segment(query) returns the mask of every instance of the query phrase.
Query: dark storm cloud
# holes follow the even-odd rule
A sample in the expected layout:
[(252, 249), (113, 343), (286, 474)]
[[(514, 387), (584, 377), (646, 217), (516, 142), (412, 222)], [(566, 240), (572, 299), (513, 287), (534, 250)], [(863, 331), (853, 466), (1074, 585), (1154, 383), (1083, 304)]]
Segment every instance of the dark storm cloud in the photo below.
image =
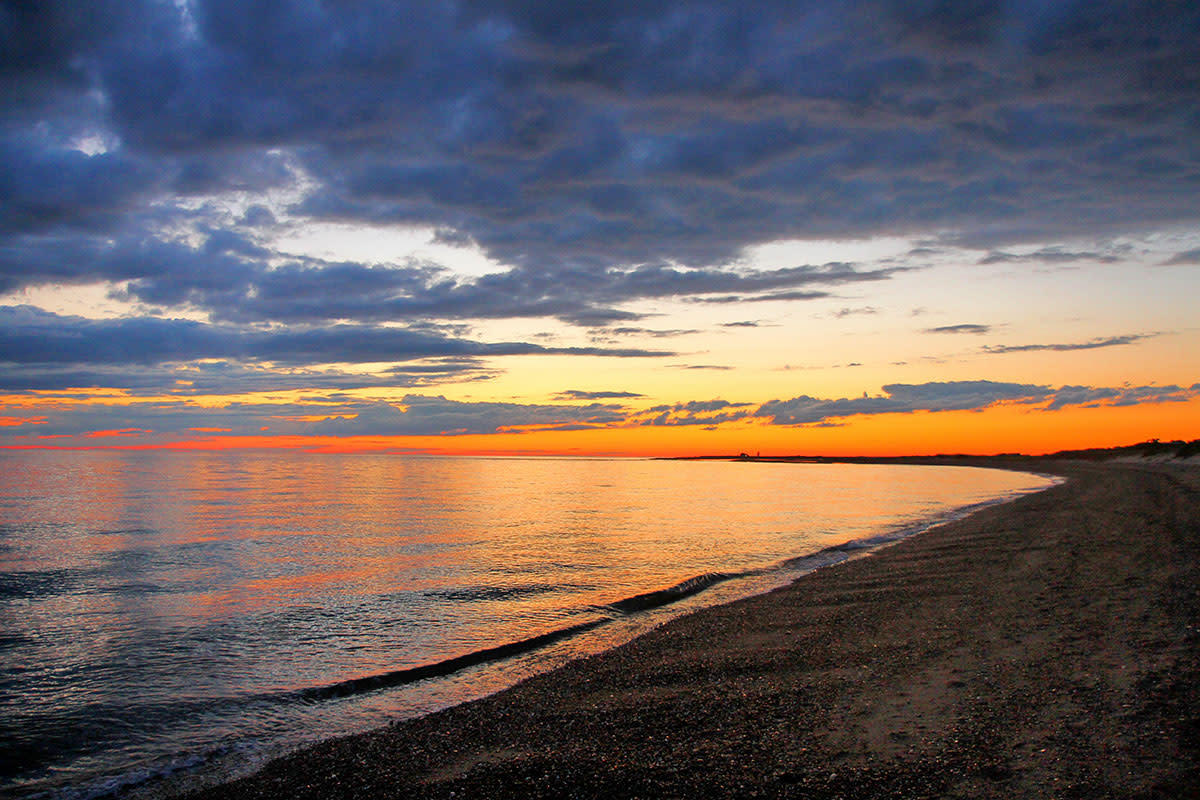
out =
[[(117, 209), (133, 209), (150, 191), (210, 192), (283, 180), (288, 169), (250, 167), (287, 154), (312, 183), (294, 213), (328, 219), (426, 224), (474, 241), (503, 263), (529, 269), (595, 269), (670, 261), (700, 267), (727, 262), (749, 244), (791, 237), (857, 236), (896, 231), (949, 231), (963, 238), (1053, 237), (1194, 221), (1200, 69), (1194, 56), (1200, 11), (1189, 3), (862, 2), (561, 4), (486, 2), (439, 4), (370, 0), (334, 4), (195, 0), (184, 11), (170, 2), (50, 2), (8, 8), (3, 17), (5, 112), (9, 223), (26, 231), (75, 222), (105, 223), (95, 198), (111, 196)], [(62, 143), (94, 130), (112, 136), (116, 149), (90, 158), (60, 152)], [(65, 175), (60, 188), (40, 186), (36, 177), (51, 168)], [(44, 129), (60, 144), (32, 141)]]
[(474, 357), (537, 354), (649, 357), (672, 355), (668, 352), (625, 348), (553, 348), (525, 343), (483, 343), (415, 330), (357, 325), (335, 325), (326, 327), (259, 330), (173, 319), (145, 318), (97, 320), (63, 316), (27, 307), (0, 307), (0, 363), (30, 366), (81, 364), (94, 365), (148, 365), (204, 359), (225, 359), (272, 362), (287, 365), (404, 361), (437, 357)]
[(1086, 342), (1070, 343), (983, 346), (983, 350), (988, 353), (995, 354), (1003, 354), (1021, 352), (1035, 352), (1039, 351), (1066, 352), (1088, 350), (1127, 345), (1146, 339), (1162, 335), (1157, 333), (1105, 337), (1097, 338)]
[(125, 153), (100, 153), (88, 156), (79, 150), (54, 143), (32, 132), (10, 132), (0, 135), (0, 234), (7, 234), (42, 231), (67, 223), (84, 228), (109, 228), (133, 211), (142, 208), (163, 185), (161, 170), (145, 158)]

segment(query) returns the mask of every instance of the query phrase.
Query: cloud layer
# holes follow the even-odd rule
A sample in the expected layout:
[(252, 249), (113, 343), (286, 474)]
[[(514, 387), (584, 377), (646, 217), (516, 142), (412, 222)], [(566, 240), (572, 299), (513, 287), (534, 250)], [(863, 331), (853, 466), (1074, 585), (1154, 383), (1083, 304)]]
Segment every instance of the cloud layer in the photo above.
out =
[(723, 400), (692, 401), (639, 408), (625, 404), (641, 396), (627, 391), (587, 392), (572, 390), (560, 394), (562, 402), (549, 404), (454, 400), (435, 395), (409, 394), (398, 400), (365, 399), (335, 392), (293, 402), (234, 402), (215, 409), (195, 404), (189, 398), (193, 387), (186, 387), (171, 402), (160, 398), (130, 404), (126, 398), (80, 405), (43, 403), (36, 410), (0, 419), (0, 445), (79, 444), (81, 440), (152, 435), (161, 443), (192, 437), (199, 430), (216, 436), (256, 434), (269, 429), (273, 435), (296, 435), (317, 437), (467, 435), (641, 427), (718, 426), (724, 424), (752, 423), (793, 427), (839, 425), (854, 417), (923, 412), (982, 411), (1000, 404), (1016, 404), (1034, 412), (1049, 412), (1071, 407), (1129, 406), (1143, 404), (1187, 402), (1200, 398), (1200, 385), (1135, 387), (1049, 386), (980, 380), (886, 385), (880, 395), (833, 399), (805, 395), (758, 404)]
[[(140, 397), (294, 390), (321, 392), (413, 389), (404, 402), (332, 396), (314, 415), (241, 405), (205, 416), (186, 404), (53, 412), (9, 427), (75, 435), (97, 430), (284, 427), (315, 433), (468, 433), (615, 425), (827, 424), (856, 415), (983, 408), (1004, 402), (1043, 407), (1173, 401), (1193, 389), (1064, 387), (988, 382), (890, 384), (872, 398), (795, 397), (762, 403), (685, 399), (640, 409), (636, 390), (566, 389), (548, 404), (466, 403), (417, 392), (420, 387), (494, 377), (500, 357), (657, 358), (678, 369), (730, 371), (724, 355), (669, 346), (701, 331), (703, 312), (730, 311), (723, 333), (754, 335), (774, 324), (772, 303), (837, 302), (818, 317), (847, 329), (890, 310), (867, 291), (918, 276), (944, 247), (973, 248), (961, 268), (1114, 265), (1124, 257), (1120, 237), (1197, 226), (1200, 204), (1200, 6), (1190, 3), (893, 0), (550, 3), (503, 0), (246, 3), (242, 0), (45, 0), (0, 8), (0, 295), (0, 389), (14, 393), (110, 388)], [(438, 254), (348, 259), (284, 247), (288, 236), (335, 224), (358, 230), (421, 231)], [(755, 261), (755, 247), (785, 240), (866, 240), (898, 235), (923, 245), (893, 261), (811, 259)], [(48, 311), (27, 298), (54, 287), (65, 294), (84, 286), (118, 304), (123, 317), (98, 319)], [(1068, 352), (1131, 345), (1156, 334), (1143, 333), (1073, 342), (984, 345), (977, 353)], [(501, 320), (543, 320), (562, 337), (487, 337), (478, 329)], [(924, 328), (925, 333), (990, 335), (1006, 323), (964, 322)], [(1198, 262), (1195, 241), (1182, 236), (1157, 273)], [(688, 320), (641, 327), (666, 302), (685, 301)], [(451, 268), (455, 250), (489, 265), (473, 272)], [(621, 347), (632, 339), (675, 339), (661, 347)]]
[[(0, 78), (8, 99), (0, 128), (1, 219), (9, 242), (2, 281), (97, 277), (137, 280), (132, 292), (151, 302), (193, 301), (222, 308), (214, 292), (254, 284), (260, 293), (230, 311), (264, 320), (300, 316), (424, 313), (485, 314), (571, 314), (538, 284), (560, 282), (576, 307), (659, 293), (742, 292), (710, 275), (664, 272), (667, 263), (707, 269), (731, 262), (749, 245), (794, 237), (857, 237), (894, 232), (953, 231), (962, 241), (1120, 231), (1194, 220), (1200, 71), (1193, 53), (1200, 12), (1187, 3), (919, 3), (873, 0), (850, 3), (609, 3), (582, 7), (488, 1), (441, 4), (370, 0), (333, 4), (220, 0), (73, 3), (62, 0), (7, 10), (0, 21), (9, 49)], [(320, 278), (299, 264), (278, 275), (249, 274), (238, 258), (264, 255), (228, 229), (215, 234), (202, 260), (154, 239), (164, 219), (197, 211), (160, 201), (290, 189), (278, 210), (299, 219), (419, 225), (440, 229), (446, 242), (474, 242), (514, 272), (502, 279), (514, 302), (493, 308), (488, 285), (390, 307), (379, 298), (431, 287), (420, 267), (382, 272), (346, 265), (335, 275), (349, 308), (317, 309), (279, 300), (273, 280), (300, 296)], [(88, 233), (153, 239), (145, 253), (89, 253)], [(51, 265), (36, 257), (45, 241), (82, 252)], [(241, 229), (270, 226), (274, 214), (262, 205), (241, 217)], [(1040, 260), (1105, 259), (1103, 254), (1042, 249)], [(796, 288), (785, 273), (748, 282), (760, 290)], [(1024, 259), (998, 249), (984, 261)]]

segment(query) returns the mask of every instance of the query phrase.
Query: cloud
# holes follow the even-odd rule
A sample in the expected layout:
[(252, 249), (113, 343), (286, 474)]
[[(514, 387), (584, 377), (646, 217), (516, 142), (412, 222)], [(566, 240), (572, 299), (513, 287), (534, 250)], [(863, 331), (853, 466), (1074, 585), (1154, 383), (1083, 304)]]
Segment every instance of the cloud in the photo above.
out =
[(639, 327), (616, 327), (603, 329), (603, 333), (611, 337), (622, 336), (646, 336), (656, 338), (671, 338), (699, 333), (699, 329), (651, 329)]
[(901, 268), (861, 269), (841, 262), (763, 270), (682, 269), (664, 265), (644, 265), (631, 268), (560, 271), (515, 269), (470, 279), (453, 279), (437, 264), (409, 259), (397, 264), (369, 264), (283, 256), (266, 248), (249, 233), (203, 226), (199, 242), (180, 238), (167, 240), (136, 230), (116, 239), (95, 235), (54, 234), (20, 236), (0, 246), (0, 292), (49, 283), (85, 284), (105, 281), (121, 283), (117, 298), (162, 307), (183, 307), (206, 311), (216, 320), (241, 324), (269, 322), (306, 325), (346, 322), (370, 323), (438, 319), (487, 319), (552, 317), (581, 326), (603, 326), (640, 319), (641, 315), (620, 309), (620, 305), (640, 300), (671, 298), (709, 299), (715, 294), (733, 291), (759, 294), (739, 295), (738, 301), (808, 299), (827, 296), (827, 291), (778, 291), (797, 286), (837, 286), (890, 279)]
[(547, 428), (565, 426), (584, 429), (616, 425), (625, 419), (621, 407), (607, 404), (567, 405), (453, 401), (440, 396), (410, 394), (397, 401), (350, 398), (315, 398), (299, 403), (232, 403), (219, 407), (194, 405), (190, 401), (141, 403), (95, 401), (85, 406), (74, 404), (42, 409), (42, 418), (31, 417), (26, 425), (7, 425), (3, 434), (11, 444), (19, 437), (102, 437), (121, 430), (154, 432), (157, 442), (194, 438), (195, 430), (219, 428), (234, 435), (258, 435), (265, 426), (274, 436), (420, 436), (513, 433), (525, 428)]
[(1088, 350), (1127, 345), (1146, 339), (1162, 335), (1158, 333), (1138, 334), (1095, 338), (1087, 342), (1071, 343), (1012, 345), (984, 345), (983, 351), (992, 354), (1004, 354), (1020, 352), (1032, 352), (1043, 351), (1064, 352)]
[(1101, 263), (1117, 263), (1123, 259), (1110, 253), (1102, 253), (1089, 251), (1077, 252), (1066, 251), (1059, 247), (1048, 247), (1026, 254), (1016, 254), (1000, 251), (992, 251), (978, 261), (982, 265), (1001, 263), (1027, 262), (1044, 263), (1070, 263), (1082, 261)]
[(585, 429), (614, 425), (623, 420), (623, 412), (619, 406), (595, 403), (584, 406), (453, 401), (441, 396), (407, 395), (399, 403), (377, 402), (349, 407), (356, 415), (352, 418), (344, 416), (331, 417), (308, 426), (303, 432), (314, 435), (381, 435), (394, 436), (491, 434), (531, 427)]
[(977, 410), (1005, 401), (1028, 403), (1041, 402), (1051, 398), (1052, 390), (1047, 386), (986, 381), (959, 381), (918, 384), (892, 384), (883, 386), (884, 395), (857, 398), (823, 399), (804, 395), (786, 400), (772, 400), (760, 406), (755, 415), (780, 425), (807, 425), (850, 416), (926, 411)]
[(1070, 385), (1059, 387), (980, 380), (885, 385), (879, 395), (834, 399), (805, 395), (758, 404), (720, 399), (663, 404), (641, 409), (596, 400), (630, 400), (641, 396), (628, 392), (567, 390), (559, 395), (568, 404), (549, 404), (451, 400), (441, 396), (409, 393), (397, 402), (340, 391), (308, 394), (294, 402), (232, 402), (213, 407), (198, 384), (166, 400), (161, 394), (146, 398), (98, 396), (83, 405), (76, 390), (66, 397), (45, 394), (36, 408), (14, 408), (0, 420), (0, 445), (72, 444), (73, 438), (101, 439), (134, 434), (151, 444), (194, 439), (196, 434), (225, 435), (318, 436), (322, 437), (471, 435), (659, 426), (708, 428), (755, 420), (782, 426), (838, 426), (854, 416), (955, 411), (982, 411), (998, 404), (1016, 403), (1033, 413), (1049, 413), (1070, 407), (1129, 406), (1152, 403), (1192, 402), (1200, 398), (1200, 383), (1190, 385), (1099, 387)]
[[(1071, 244), (1197, 225), (1195, 108), (1200, 107), (1200, 65), (1193, 55), (1200, 10), (1194, 3), (864, 2), (543, 3), (358, 0), (344, 3), (126, 0), (41, 0), (0, 11), (0, 93), (0, 294), (53, 287), (97, 287), (133, 308), (124, 319), (92, 320), (9, 306), (0, 308), (0, 381), (16, 390), (111, 386), (139, 393), (207, 388), (426, 386), (441, 380), (484, 380), (499, 355), (666, 357), (669, 350), (481, 341), (461, 325), (483, 320), (552, 319), (612, 336), (684, 334), (639, 328), (663, 300), (728, 305), (825, 299), (913, 274), (911, 265), (783, 262), (750, 266), (754, 246), (784, 240), (857, 240), (904, 235), (922, 244), (907, 256), (924, 258), (951, 245), (980, 249), (985, 263), (1108, 263), (1122, 259), (1120, 248)], [(496, 265), (490, 275), (459, 276), (426, 257), (352, 261), (281, 253), (276, 236), (328, 222), (434, 235), (438, 248), (460, 246)], [(951, 397), (913, 398), (897, 383), (881, 398), (779, 400), (779, 419), (802, 419), (841, 409), (907, 408), (936, 410)], [(431, 429), (394, 409), (371, 406), (341, 428)], [(1070, 351), (1132, 344), (1150, 333), (1073, 343), (996, 346), (985, 352)], [(597, 423), (548, 411), (537, 424), (571, 426)], [(471, 409), (431, 401), (422, 413), (455, 417)], [(399, 365), (365, 376), (336, 365)], [(496, 421), (517, 410), (479, 406), (474, 411)], [(674, 364), (677, 369), (731, 369), (712, 364)], [(1191, 249), (1166, 263), (1197, 263)], [(112, 422), (95, 430), (157, 426)], [(668, 420), (704, 416), (681, 407)]]
[(566, 400), (589, 400), (612, 399), (629, 399), (643, 397), (642, 394), (625, 391), (585, 391), (572, 389), (560, 392), (556, 395), (557, 399)]
[(719, 399), (705, 401), (698, 401), (654, 406), (634, 415), (630, 420), (636, 425), (660, 427), (665, 426), (704, 426), (708, 427), (744, 419), (752, 415), (752, 404), (731, 402)]
[(991, 326), (987, 325), (979, 324), (964, 323), (923, 329), (922, 333), (941, 334), (970, 334), (981, 335), (991, 332)]
[[(5, 40), (15, 43), (4, 68), (4, 219), (9, 231), (30, 234), (119, 227), (163, 209), (162, 199), (290, 188), (289, 217), (437, 228), (450, 240), (470, 241), (523, 276), (592, 274), (656, 263), (706, 268), (734, 262), (747, 246), (787, 238), (834, 238), (923, 231), (975, 239), (1052, 240), (1089, 231), (1098, 236), (1194, 221), (1193, 118), (1200, 84), (1192, 37), (1200, 12), (1188, 4), (1071, 5), (908, 3), (879, 0), (833, 7), (815, 3), (616, 3), (584, 8), (477, 1), (451, 5), (373, 0), (349, 4), (196, 2), (185, 7), (153, 0), (80, 4), (48, 1), (7, 16)], [(1032, 255), (1042, 261), (1109, 259), (1109, 255), (1043, 250)], [(257, 211), (242, 216), (248, 227), (271, 224)], [(99, 151), (78, 144), (93, 139), (109, 143)]]
[(28, 307), (0, 306), (0, 363), (33, 367), (79, 364), (97, 366), (145, 365), (215, 359), (295, 365), (391, 362), (433, 358), (476, 358), (490, 356), (538, 354), (627, 357), (662, 357), (673, 353), (632, 348), (550, 347), (527, 343), (483, 343), (416, 329), (358, 325), (339, 325), (317, 328), (260, 329), (149, 317), (96, 320), (58, 315)]
[(853, 308), (845, 307), (834, 313), (833, 316), (839, 319), (845, 318), (850, 316), (865, 315), (874, 315), (878, 313), (878, 309), (868, 306), (866, 307)]
[(693, 302), (717, 304), (739, 304), (755, 302), (792, 301), (804, 301), (828, 298), (832, 294), (824, 291), (791, 291), (787, 292), (776, 292), (757, 295), (722, 295), (688, 298)]
[(917, 412), (980, 411), (1001, 403), (1014, 403), (1029, 406), (1031, 410), (1056, 411), (1070, 406), (1093, 407), (1100, 405), (1128, 406), (1144, 403), (1185, 402), (1200, 398), (1200, 383), (1187, 388), (1178, 386), (1106, 387), (1064, 386), (1057, 389), (1043, 385), (982, 381), (933, 382), (921, 384), (894, 384), (882, 386), (883, 394), (856, 398), (827, 399), (803, 395), (785, 400), (773, 400), (761, 405), (752, 415), (777, 425), (798, 426), (816, 425), (855, 416), (885, 414), (905, 414)]
[(1200, 264), (1200, 247), (1177, 253), (1163, 263), (1164, 266), (1171, 265), (1191, 265)]
[(1189, 387), (1174, 386), (1107, 387), (1064, 386), (1055, 393), (1054, 398), (1045, 408), (1052, 411), (1074, 405), (1085, 407), (1095, 407), (1101, 405), (1130, 406), (1148, 403), (1185, 402), (1200, 396), (1200, 383)]

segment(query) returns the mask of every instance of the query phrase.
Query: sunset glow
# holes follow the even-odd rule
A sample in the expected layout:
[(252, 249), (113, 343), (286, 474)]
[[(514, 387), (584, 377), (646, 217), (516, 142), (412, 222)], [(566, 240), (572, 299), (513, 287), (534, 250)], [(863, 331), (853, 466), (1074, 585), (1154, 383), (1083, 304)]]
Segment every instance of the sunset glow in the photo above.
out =
[(1200, 222), (1196, 12), (1186, 5), (998, 4), (991, 13), (952, 13), (939, 4), (610, 4), (589, 11), (537, 4), (279, 3), (176, 2), (44, 5), (0, 18), (8, 43), (0, 153), (0, 448), (263, 448), (463, 454), (651, 456), (730, 453), (858, 455), (1031, 452), (1200, 437)]

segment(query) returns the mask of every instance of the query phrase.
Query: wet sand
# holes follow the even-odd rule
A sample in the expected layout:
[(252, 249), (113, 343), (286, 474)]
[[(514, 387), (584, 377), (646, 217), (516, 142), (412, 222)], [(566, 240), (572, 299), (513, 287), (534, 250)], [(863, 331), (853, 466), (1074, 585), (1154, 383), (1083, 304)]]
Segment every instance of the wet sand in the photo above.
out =
[(1200, 782), (1200, 468), (1046, 461), (1024, 468), (1065, 474), (1071, 481), (899, 543), (874, 555), (818, 571), (774, 592), (681, 617), (615, 650), (584, 659), (487, 698), (360, 736), (326, 742), (276, 761), (254, 776), (203, 791), (203, 798), (791, 797), (810, 798), (992, 797), (1121, 798), (1197, 797)]

